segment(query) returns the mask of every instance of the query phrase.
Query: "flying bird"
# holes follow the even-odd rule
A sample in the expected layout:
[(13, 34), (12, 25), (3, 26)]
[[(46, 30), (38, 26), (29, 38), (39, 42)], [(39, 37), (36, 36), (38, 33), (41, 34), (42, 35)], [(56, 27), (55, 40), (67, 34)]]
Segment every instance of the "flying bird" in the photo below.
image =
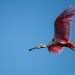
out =
[(29, 51), (32, 51), (34, 49), (38, 49), (47, 47), (50, 53), (51, 52), (57, 54), (59, 54), (63, 49), (65, 47), (69, 48), (75, 51), (75, 45), (71, 42), (69, 42), (71, 33), (71, 24), (74, 14), (75, 16), (75, 10), (73, 6), (72, 8), (71, 4), (66, 10), (57, 17), (54, 23), (54, 37), (48, 45), (46, 45), (40, 44), (39, 46), (29, 49)]

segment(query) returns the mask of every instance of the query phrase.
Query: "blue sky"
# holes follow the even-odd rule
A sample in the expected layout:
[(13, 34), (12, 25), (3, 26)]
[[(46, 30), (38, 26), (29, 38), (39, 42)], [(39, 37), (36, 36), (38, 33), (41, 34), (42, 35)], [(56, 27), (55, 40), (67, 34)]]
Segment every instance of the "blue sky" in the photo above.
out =
[[(49, 53), (47, 48), (35, 50), (30, 52), (27, 50), (38, 45), (42, 43), (43, 44), (48, 44), (53, 37), (54, 35), (54, 22), (57, 16), (59, 16), (69, 5), (73, 5), (75, 8), (75, 1), (73, 0), (0, 0), (0, 75), (75, 75), (75, 53), (74, 51), (70, 49), (64, 48), (63, 52), (62, 52), (58, 55), (52, 54), (54, 53)], [(72, 26), (71, 37), (70, 41), (74, 43), (75, 45), (75, 16), (72, 22)]]

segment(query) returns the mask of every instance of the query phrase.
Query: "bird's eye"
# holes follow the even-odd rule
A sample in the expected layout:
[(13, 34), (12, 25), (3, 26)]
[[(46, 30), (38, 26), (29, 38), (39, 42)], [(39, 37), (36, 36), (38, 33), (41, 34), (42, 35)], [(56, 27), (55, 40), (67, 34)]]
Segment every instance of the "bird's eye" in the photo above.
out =
[(42, 46), (42, 44), (39, 45)]

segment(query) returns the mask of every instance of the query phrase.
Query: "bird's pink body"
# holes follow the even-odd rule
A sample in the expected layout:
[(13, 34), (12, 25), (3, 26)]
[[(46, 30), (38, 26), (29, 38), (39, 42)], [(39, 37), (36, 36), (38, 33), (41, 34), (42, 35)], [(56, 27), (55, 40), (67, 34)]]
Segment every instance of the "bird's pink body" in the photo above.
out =
[(56, 44), (58, 42), (64, 44), (69, 44), (67, 46), (75, 45), (69, 42), (71, 31), (71, 22), (73, 18), (73, 17), (75, 14), (75, 10), (73, 10), (74, 7), (69, 6), (60, 16), (59, 15), (55, 21), (54, 26), (55, 31), (53, 32), (55, 32), (54, 36), (55, 42), (55, 44), (49, 46), (48, 47), (49, 52), (54, 52), (52, 53), (58, 54), (62, 51), (64, 47), (58, 46)]
[(73, 50), (75, 50), (75, 45), (71, 42), (69, 42), (71, 33), (71, 22), (73, 18), (73, 17), (75, 14), (75, 9), (73, 9), (74, 7), (69, 6), (61, 15), (56, 18), (54, 25), (54, 37), (51, 42), (47, 45), (43, 45), (41, 44), (38, 46), (34, 48), (28, 50), (30, 51), (34, 49), (36, 49), (48, 47), (49, 52), (56, 53), (54, 54), (59, 54), (63, 49), (65, 47), (69, 48)]

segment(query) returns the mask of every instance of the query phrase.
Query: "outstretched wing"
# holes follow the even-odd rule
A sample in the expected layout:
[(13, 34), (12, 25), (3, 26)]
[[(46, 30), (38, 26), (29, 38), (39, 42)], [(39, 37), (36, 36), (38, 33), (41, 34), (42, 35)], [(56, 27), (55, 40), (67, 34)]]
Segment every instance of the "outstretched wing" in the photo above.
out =
[(65, 42), (69, 41), (71, 32), (71, 22), (73, 18), (73, 17), (75, 14), (75, 9), (73, 9), (74, 7), (69, 6), (61, 15), (56, 18), (58, 19), (56, 19), (54, 24), (55, 32), (54, 37), (57, 42)]
[(56, 53), (54, 54), (59, 54), (63, 49), (63, 47), (53, 45), (48, 47), (49, 52)]

